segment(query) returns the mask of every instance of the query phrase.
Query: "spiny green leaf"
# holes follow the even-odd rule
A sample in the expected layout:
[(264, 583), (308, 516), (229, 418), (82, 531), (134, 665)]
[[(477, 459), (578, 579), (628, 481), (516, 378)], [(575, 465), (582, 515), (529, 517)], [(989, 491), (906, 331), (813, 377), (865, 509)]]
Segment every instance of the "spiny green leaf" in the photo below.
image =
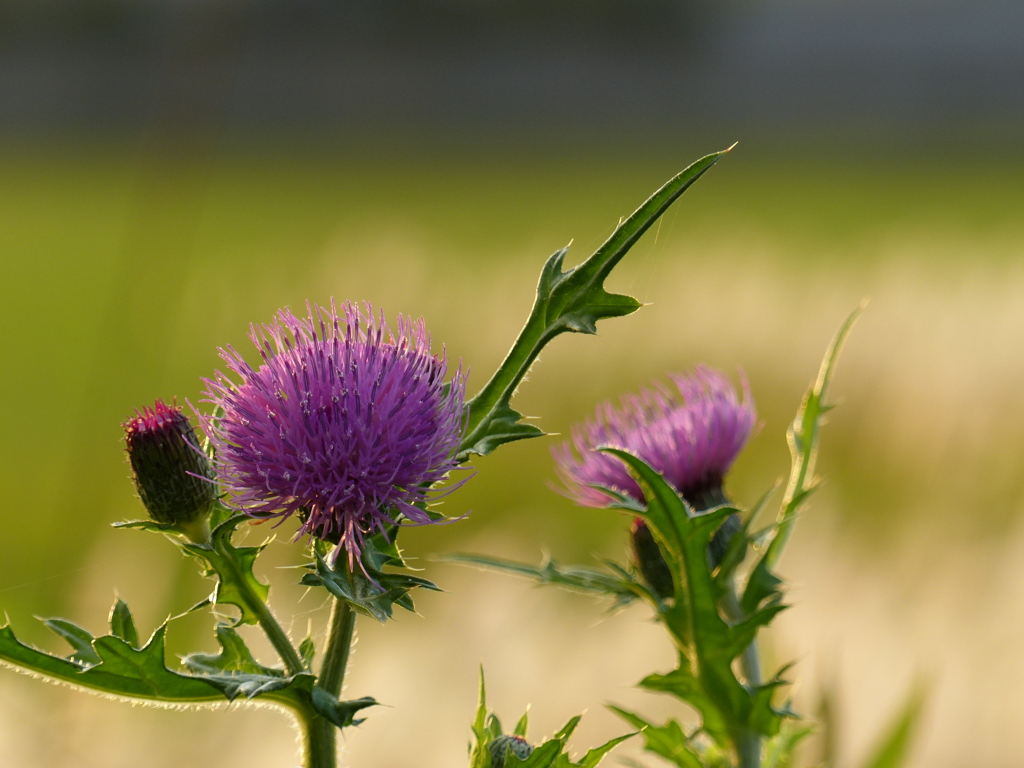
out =
[(831, 407), (824, 402), (842, 346), (863, 308), (863, 303), (843, 323), (831, 342), (822, 361), (817, 378), (805, 395), (787, 435), (791, 453), (791, 472), (777, 521), (769, 542), (751, 572), (741, 600), (742, 609), (751, 614), (764, 602), (772, 602), (781, 598), (780, 588), (783, 583), (773, 572), (791, 534), (800, 508), (816, 487), (814, 472), (823, 414)]
[(544, 585), (556, 585), (579, 591), (613, 595), (621, 605), (631, 602), (647, 590), (621, 569), (615, 574), (579, 566), (562, 566), (550, 559), (544, 561), (539, 567), (503, 559), (484, 556), (463, 554), (454, 554), (438, 558), (443, 561), (459, 563), (487, 570), (509, 573), (533, 579)]
[(377, 705), (377, 701), (371, 697), (364, 697), (354, 700), (340, 701), (319, 687), (313, 687), (311, 697), (312, 705), (315, 711), (339, 728), (357, 726), (362, 723), (365, 719), (355, 719), (355, 714), (368, 707)]
[(123, 640), (134, 648), (140, 648), (139, 638), (132, 614), (127, 604), (118, 597), (112, 607), (109, 618), (109, 622), (111, 629), (111, 634)]
[(212, 599), (215, 604), (235, 605), (240, 611), (238, 622), (245, 624), (256, 624), (260, 618), (250, 606), (251, 598), (265, 602), (269, 593), (269, 585), (258, 580), (253, 572), (253, 566), (256, 558), (265, 546), (253, 547), (235, 547), (231, 541), (237, 526), (252, 519), (242, 513), (228, 518), (214, 528), (209, 544), (181, 543), (182, 549), (208, 564), (207, 574), (218, 579)]
[[(0, 662), (31, 674), (129, 700), (143, 700), (172, 703), (214, 703), (243, 696), (249, 699), (259, 696), (292, 709), (313, 709), (339, 727), (357, 724), (353, 714), (376, 702), (367, 698), (341, 703), (327, 692), (314, 687), (316, 677), (306, 672), (286, 678), (280, 670), (261, 666), (232, 627), (218, 627), (218, 638), (222, 651), (217, 654), (192, 654), (183, 662), (197, 674), (187, 674), (171, 670), (165, 664), (165, 624), (156, 630), (145, 646), (138, 648), (120, 636), (110, 635), (94, 638), (91, 643), (94, 662), (71, 661), (39, 650), (19, 641), (10, 625), (0, 627)], [(88, 633), (64, 619), (50, 619), (47, 625), (79, 647)]]
[(814, 474), (822, 416), (831, 407), (825, 401), (841, 349), (856, 320), (864, 308), (863, 304), (848, 316), (829, 345), (821, 365), (817, 379), (805, 396), (788, 433), (792, 460), (792, 469), (779, 518), (779, 528), (764, 555), (770, 568), (776, 564), (789, 538), (797, 511), (815, 485)]
[(74, 653), (67, 657), (71, 661), (75, 662), (83, 666), (97, 665), (101, 660), (93, 647), (94, 636), (83, 628), (66, 619), (58, 618), (42, 619), (45, 626), (61, 637), (74, 649)]
[(699, 753), (694, 749), (679, 723), (671, 719), (663, 726), (658, 726), (636, 714), (611, 705), (609, 708), (640, 731), (645, 741), (645, 749), (664, 758), (680, 768), (704, 768), (704, 763)]
[(751, 571), (741, 599), (741, 607), (745, 613), (753, 613), (763, 604), (771, 604), (782, 599), (781, 588), (784, 582), (769, 570), (768, 562), (762, 556)]
[(735, 508), (723, 506), (698, 515), (694, 515), (686, 503), (658, 472), (634, 455), (615, 448), (601, 448), (624, 462), (640, 483), (648, 504), (644, 516), (663, 547), (673, 575), (677, 605), (659, 610), (664, 623), (674, 635), (682, 652), (680, 664), (680, 684), (696, 682), (695, 692), (687, 692), (702, 715), (717, 711), (719, 718), (712, 718), (710, 732), (717, 732), (719, 739), (722, 727), (730, 734), (751, 729), (768, 736), (777, 731), (778, 718), (769, 707), (765, 710), (755, 691), (748, 690), (739, 680), (733, 670), (733, 661), (749, 644), (757, 627), (771, 618), (773, 609), (768, 608), (735, 626), (728, 624), (719, 613), (718, 592), (709, 567), (707, 549), (712, 535), (725, 518), (737, 512)]
[(637, 734), (635, 733), (630, 733), (614, 738), (603, 744), (588, 751), (582, 760), (576, 764), (582, 768), (595, 768), (604, 758), (613, 749), (619, 744), (631, 738)]
[(583, 263), (567, 271), (562, 270), (567, 248), (560, 249), (548, 259), (542, 270), (533, 307), (525, 324), (507, 356), (490, 380), (467, 404), (467, 430), (457, 457), (463, 462), (472, 454), (486, 455), (502, 444), (544, 434), (539, 428), (521, 422), (521, 416), (510, 407), (510, 399), (545, 345), (563, 332), (595, 333), (597, 320), (630, 314), (641, 306), (635, 298), (606, 292), (603, 283), (612, 270), (641, 236), (664, 212), (683, 193), (726, 152), (719, 152), (701, 159), (670, 180), (618, 226), (608, 240)]
[(166, 625), (160, 627), (142, 649), (136, 649), (119, 637), (107, 636), (95, 639), (93, 645), (98, 661), (85, 667), (77, 663), (44, 652), (27, 645), (18, 640), (9, 624), (0, 629), (0, 660), (18, 669), (84, 688), (125, 698), (173, 702), (208, 702), (222, 700), (222, 695), (216, 688), (201, 680), (169, 670), (164, 664), (164, 637)]
[(285, 677), (284, 671), (279, 668), (271, 668), (264, 666), (257, 661), (241, 637), (233, 627), (222, 624), (215, 628), (216, 639), (222, 649), (216, 654), (193, 653), (183, 658), (182, 662), (185, 667), (198, 674), (240, 673), (279, 677)]
[(719, 744), (724, 747), (729, 743), (729, 738), (727, 726), (720, 712), (705, 693), (699, 681), (684, 665), (667, 674), (652, 674), (642, 680), (639, 686), (648, 690), (670, 694), (689, 704), (700, 713), (703, 729)]

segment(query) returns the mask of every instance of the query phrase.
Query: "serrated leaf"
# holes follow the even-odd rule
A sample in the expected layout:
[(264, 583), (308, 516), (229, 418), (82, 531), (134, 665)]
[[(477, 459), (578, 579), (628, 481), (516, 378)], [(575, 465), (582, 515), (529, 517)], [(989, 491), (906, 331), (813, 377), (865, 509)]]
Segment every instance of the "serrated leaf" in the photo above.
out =
[(825, 402), (841, 349), (855, 322), (864, 308), (863, 304), (848, 316), (833, 338), (822, 361), (817, 378), (805, 395), (787, 434), (792, 459), (790, 476), (779, 514), (776, 532), (762, 556), (767, 571), (776, 565), (791, 534), (798, 510), (815, 486), (814, 469), (816, 461), (822, 417), (832, 406)]
[(751, 613), (755, 611), (763, 604), (779, 600), (782, 596), (781, 588), (784, 582), (769, 570), (768, 562), (762, 557), (751, 571), (741, 599), (741, 607), (745, 613)]
[(578, 266), (567, 271), (562, 270), (567, 248), (560, 249), (548, 259), (542, 270), (533, 307), (527, 320), (506, 358), (485, 386), (466, 404), (467, 430), (458, 454), (459, 461), (465, 461), (472, 454), (486, 455), (503, 443), (543, 435), (543, 431), (531, 425), (521, 423), (521, 416), (509, 406), (511, 397), (546, 344), (563, 332), (595, 333), (597, 320), (630, 314), (641, 306), (635, 298), (606, 292), (603, 283), (612, 270), (635, 243), (672, 203), (726, 153), (718, 152), (697, 161), (665, 184), (618, 226), (606, 242), (592, 255)]
[(832, 340), (822, 361), (817, 378), (806, 393), (787, 434), (791, 455), (791, 473), (776, 524), (771, 531), (769, 541), (751, 572), (741, 599), (741, 606), (745, 612), (752, 613), (762, 604), (780, 599), (782, 582), (773, 571), (790, 537), (800, 508), (815, 489), (814, 467), (816, 461), (822, 417), (831, 407), (824, 402), (843, 344), (863, 308), (862, 304), (844, 322)]
[(222, 695), (215, 687), (201, 680), (169, 670), (164, 664), (164, 637), (166, 625), (160, 627), (142, 649), (136, 649), (119, 637), (107, 636), (94, 639), (93, 645), (98, 661), (85, 667), (63, 658), (46, 653), (23, 643), (17, 638), (9, 624), (0, 629), (0, 660), (18, 669), (84, 688), (130, 699), (196, 703), (222, 700)]
[(625, 734), (621, 736), (614, 738), (603, 744), (588, 751), (584, 757), (580, 762), (575, 764), (583, 768), (594, 768), (619, 744), (635, 736), (637, 732)]
[(215, 635), (221, 649), (217, 654), (194, 653), (184, 657), (181, 662), (186, 668), (198, 674), (243, 673), (284, 678), (285, 674), (283, 669), (266, 667), (258, 662), (241, 637), (233, 627), (222, 624), (215, 628)]
[(646, 677), (639, 683), (639, 687), (648, 690), (670, 694), (689, 704), (701, 714), (702, 727), (715, 742), (724, 747), (730, 742), (727, 726), (718, 709), (706, 695), (698, 679), (684, 666), (665, 674), (653, 674)]
[[(223, 648), (219, 654), (193, 654), (184, 661), (196, 674), (187, 674), (169, 669), (165, 662), (165, 641), (166, 627), (165, 623), (157, 629), (144, 647), (137, 648), (120, 636), (110, 635), (94, 638), (91, 645), (95, 661), (84, 664), (41, 651), (18, 640), (9, 624), (0, 628), (0, 662), (21, 671), (121, 698), (172, 703), (208, 703), (234, 699), (240, 696), (251, 699), (259, 696), (289, 708), (311, 708), (339, 727), (358, 724), (352, 715), (377, 702), (368, 698), (342, 702), (315, 686), (315, 677), (307, 672), (287, 677), (279, 670), (260, 665), (232, 627), (218, 627), (218, 640)], [(47, 625), (79, 647), (88, 633), (65, 619), (49, 619)]]
[(73, 648), (74, 652), (66, 658), (83, 666), (87, 666), (100, 663), (100, 658), (93, 647), (94, 637), (90, 632), (68, 620), (60, 618), (42, 619), (45, 626), (62, 638)]
[(139, 648), (140, 644), (139, 638), (132, 614), (127, 604), (118, 597), (111, 609), (109, 620), (112, 635), (126, 641), (132, 648)]
[(625, 605), (648, 591), (621, 568), (616, 574), (580, 566), (561, 566), (555, 560), (547, 559), (539, 567), (494, 557), (463, 554), (441, 556), (440, 561), (458, 563), (487, 570), (508, 573), (532, 579), (543, 585), (555, 585), (577, 591), (610, 595), (616, 598), (617, 604)]
[(235, 547), (230, 540), (239, 524), (252, 519), (243, 514), (236, 514), (223, 521), (213, 529), (209, 544), (198, 544), (191, 542), (180, 544), (183, 550), (205, 562), (208, 566), (208, 575), (217, 577), (217, 585), (211, 598), (216, 605), (234, 605), (241, 612), (237, 623), (256, 624), (260, 620), (252, 605), (254, 601), (265, 603), (269, 593), (269, 585), (258, 580), (253, 572), (253, 564), (264, 547)]
[(639, 729), (645, 741), (645, 749), (664, 758), (680, 768), (704, 768), (704, 763), (699, 753), (692, 747), (688, 738), (680, 725), (674, 720), (670, 720), (663, 726), (656, 725), (636, 714), (614, 706), (608, 707), (633, 726)]
[(777, 732), (780, 718), (757, 689), (751, 691), (740, 682), (733, 670), (733, 660), (749, 645), (757, 628), (771, 619), (773, 608), (767, 608), (735, 626), (728, 624), (719, 613), (718, 592), (708, 565), (707, 550), (712, 535), (725, 518), (737, 512), (735, 508), (722, 506), (701, 514), (693, 514), (688, 505), (658, 472), (639, 458), (621, 449), (601, 448), (624, 462), (641, 485), (648, 507), (643, 514), (663, 548), (673, 576), (677, 604), (685, 596), (685, 605), (676, 605), (662, 612), (663, 621), (674, 635), (681, 650), (679, 684), (696, 685), (696, 692), (686, 691), (704, 717), (716, 710), (721, 722), (712, 717), (710, 732), (720, 741), (722, 725), (729, 734), (752, 730), (769, 736)]

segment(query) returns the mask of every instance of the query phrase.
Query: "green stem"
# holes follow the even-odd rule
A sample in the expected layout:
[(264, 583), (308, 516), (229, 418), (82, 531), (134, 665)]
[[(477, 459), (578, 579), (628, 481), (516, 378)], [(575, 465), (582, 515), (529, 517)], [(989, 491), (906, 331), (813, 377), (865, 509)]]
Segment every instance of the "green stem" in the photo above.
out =
[[(760, 768), (761, 760), (761, 736), (752, 731), (744, 729), (732, 734), (735, 744), (739, 761), (739, 768)], [(753, 689), (761, 685), (761, 671), (756, 638), (743, 651), (740, 660), (740, 666), (748, 689)], [(723, 602), (724, 612), (729, 620), (735, 624), (745, 618), (737, 593), (734, 580), (730, 578)]]
[[(324, 658), (316, 686), (336, 697), (340, 696), (349, 658), (355, 621), (355, 615), (346, 601), (335, 599), (332, 609)], [(336, 730), (334, 725), (315, 713), (307, 713), (303, 718), (306, 768), (336, 768)]]
[(302, 725), (304, 746), (303, 765), (307, 768), (336, 768), (336, 732), (334, 724), (314, 712), (309, 712), (300, 717)]
[(733, 735), (736, 745), (739, 762), (739, 768), (760, 768), (761, 760), (761, 740), (760, 736), (752, 731), (744, 730)]
[(227, 552), (221, 550), (220, 553), (223, 557), (225, 563), (229, 564), (234, 585), (238, 588), (249, 609), (256, 615), (259, 624), (284, 663), (289, 675), (294, 675), (305, 671), (301, 658), (294, 646), (265, 601), (253, 591), (243, 573), (237, 568), (234, 558)]
[(344, 600), (335, 599), (332, 609), (327, 645), (317, 685), (336, 697), (340, 696), (349, 658), (355, 622), (355, 614)]

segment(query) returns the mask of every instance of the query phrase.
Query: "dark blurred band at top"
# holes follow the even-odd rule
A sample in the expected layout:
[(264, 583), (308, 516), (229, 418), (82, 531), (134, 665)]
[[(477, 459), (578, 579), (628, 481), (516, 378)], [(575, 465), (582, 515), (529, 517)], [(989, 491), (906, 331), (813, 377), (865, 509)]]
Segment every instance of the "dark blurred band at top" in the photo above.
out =
[(172, 112), (183, 125), (194, 118), (244, 131), (441, 133), (630, 134), (727, 133), (730, 139), (755, 133), (878, 132), (915, 135), (983, 129), (1014, 133), (1024, 122), (1024, 4), (1016, 0), (723, 0), (193, 0), (7, 0), (0, 4), (0, 131), (17, 133), (94, 131), (130, 135)]

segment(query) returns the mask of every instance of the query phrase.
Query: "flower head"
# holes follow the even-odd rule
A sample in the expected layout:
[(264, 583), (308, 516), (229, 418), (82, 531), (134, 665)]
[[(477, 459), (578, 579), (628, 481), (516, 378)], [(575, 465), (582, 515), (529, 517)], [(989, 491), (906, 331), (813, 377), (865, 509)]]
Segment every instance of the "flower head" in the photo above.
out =
[(403, 518), (422, 525), (433, 521), (424, 508), (429, 488), (456, 467), (455, 455), (462, 437), (465, 380), (460, 369), (446, 385), (447, 358), (432, 355), (424, 323), (399, 316), (394, 333), (369, 305), (342, 304), (340, 313), (332, 300), (331, 309), (307, 306), (307, 316), (301, 319), (285, 308), (270, 325), (251, 326), (250, 337), (263, 359), (259, 368), (250, 367), (234, 349), (221, 350), (221, 356), (242, 382), (235, 383), (219, 372), (207, 381), (206, 399), (222, 414), (203, 418), (203, 426), (217, 450), (218, 471), (235, 507), (255, 517), (298, 515), (303, 522), (298, 535), (309, 533), (347, 550), (350, 568), (361, 552), (364, 538)]
[(140, 498), (152, 518), (158, 523), (188, 526), (204, 518), (210, 509), (216, 494), (210, 462), (200, 448), (190, 421), (178, 406), (167, 406), (162, 400), (157, 400), (151, 408), (144, 408), (124, 424), (127, 452)]
[(553, 449), (558, 472), (570, 497), (584, 506), (605, 507), (614, 499), (595, 486), (611, 489), (644, 503), (643, 491), (619, 459), (594, 449), (604, 446), (620, 448), (633, 453), (660, 473), (696, 509), (705, 509), (724, 502), (721, 489), (724, 477), (755, 427), (756, 415), (747, 384), (743, 381), (743, 400), (739, 399), (731, 383), (717, 371), (700, 366), (690, 375), (669, 374), (676, 391), (660, 383), (622, 399), (620, 408), (606, 402), (599, 407), (595, 418), (572, 430), (572, 440)]

